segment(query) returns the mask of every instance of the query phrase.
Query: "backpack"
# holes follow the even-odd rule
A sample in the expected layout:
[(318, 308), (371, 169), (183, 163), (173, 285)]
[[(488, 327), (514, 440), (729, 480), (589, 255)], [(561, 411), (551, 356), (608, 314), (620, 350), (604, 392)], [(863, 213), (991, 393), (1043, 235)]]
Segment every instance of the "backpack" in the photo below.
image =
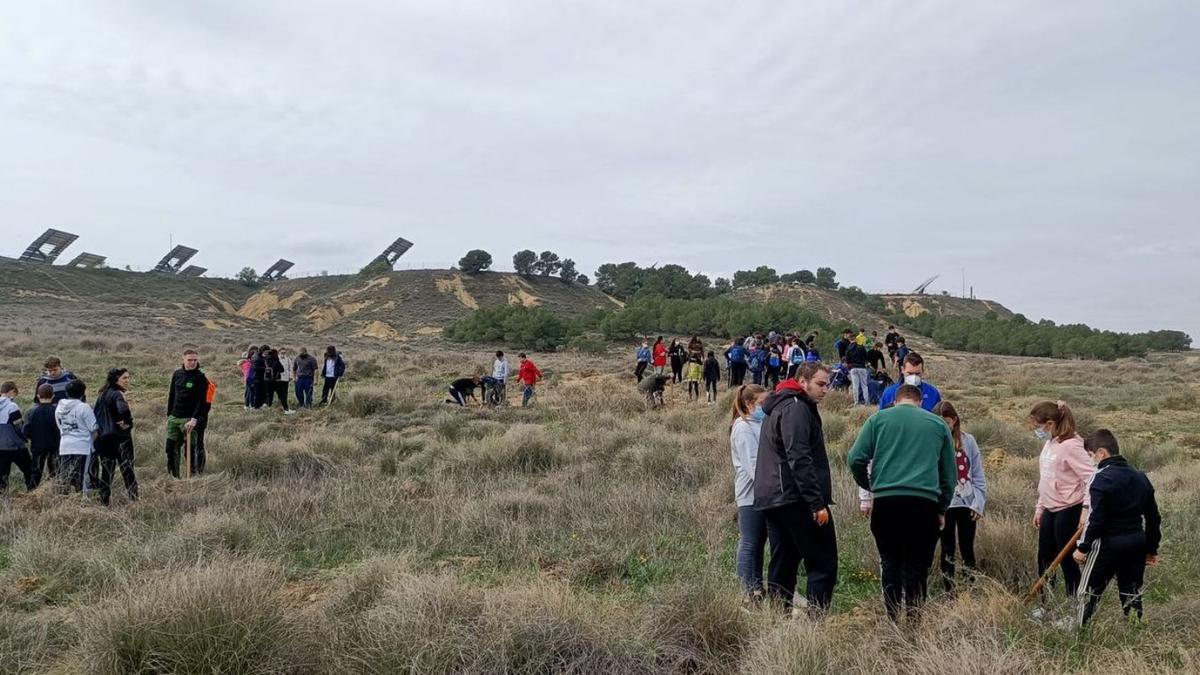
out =
[(768, 362), (769, 367), (774, 368), (780, 367), (781, 363), (780, 356), (778, 353), (772, 352), (769, 357)]
[(791, 360), (790, 358), (791, 365), (798, 365), (804, 363), (805, 359), (805, 351), (801, 348), (797, 346), (793, 350), (791, 354)]
[(753, 371), (758, 371), (762, 369), (763, 363), (762, 352), (759, 350), (755, 350), (750, 352), (749, 363), (749, 369)]

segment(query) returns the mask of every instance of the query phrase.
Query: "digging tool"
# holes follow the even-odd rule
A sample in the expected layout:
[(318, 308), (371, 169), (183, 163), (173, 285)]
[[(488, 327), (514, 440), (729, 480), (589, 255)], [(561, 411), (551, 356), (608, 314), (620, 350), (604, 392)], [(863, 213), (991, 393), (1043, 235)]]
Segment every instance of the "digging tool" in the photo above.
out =
[(1080, 524), (1076, 531), (1062, 550), (1052, 562), (1044, 573), (1033, 585), (1026, 595), (1024, 600), (1026, 605), (1032, 604), (1038, 597), (1045, 585), (1066, 557), (1074, 552), (1077, 542), (1082, 535), (1086, 524)]
[(184, 466), (184, 477), (190, 479), (191, 475), (191, 447), (192, 431), (185, 431)]

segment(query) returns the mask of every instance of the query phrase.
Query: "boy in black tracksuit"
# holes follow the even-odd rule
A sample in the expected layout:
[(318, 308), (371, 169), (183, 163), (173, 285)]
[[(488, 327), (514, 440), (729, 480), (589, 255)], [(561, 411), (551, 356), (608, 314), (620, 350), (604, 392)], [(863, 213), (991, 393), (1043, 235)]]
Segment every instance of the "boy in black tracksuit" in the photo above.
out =
[(703, 365), (703, 377), (705, 385), (707, 400), (709, 404), (715, 403), (717, 398), (717, 387), (721, 377), (721, 373), (720, 366), (713, 351), (709, 351), (706, 359)]
[(1126, 459), (1119, 454), (1119, 444), (1110, 431), (1101, 428), (1085, 440), (1085, 448), (1099, 464), (1090, 486), (1090, 511), (1087, 524), (1077, 546), (1075, 560), (1084, 565), (1081, 587), (1086, 589), (1086, 599), (1080, 605), (1078, 620), (1081, 627), (1091, 618), (1107, 585), (1116, 576), (1120, 600), (1126, 617), (1132, 610), (1140, 620), (1143, 614), (1142, 589), (1145, 567), (1158, 563), (1158, 548), (1161, 538), (1161, 519), (1152, 485), (1145, 474), (1131, 467)]
[(58, 468), (60, 434), (55, 417), (54, 391), (50, 384), (41, 384), (36, 391), (37, 403), (27, 411), (24, 432), (30, 442), (32, 482), (35, 487), (40, 484), (43, 476), (56, 477)]
[(799, 368), (795, 379), (784, 380), (761, 406), (767, 416), (761, 428), (754, 484), (754, 507), (765, 517), (771, 549), (771, 559), (768, 572), (768, 594), (774, 599), (782, 601), (786, 608), (792, 608), (800, 562), (804, 563), (807, 579), (807, 599), (810, 612), (820, 612), (829, 609), (837, 579), (838, 558), (836, 537), (829, 507), (833, 504), (830, 469), (818, 404), (828, 390), (829, 374), (825, 366), (807, 363)]

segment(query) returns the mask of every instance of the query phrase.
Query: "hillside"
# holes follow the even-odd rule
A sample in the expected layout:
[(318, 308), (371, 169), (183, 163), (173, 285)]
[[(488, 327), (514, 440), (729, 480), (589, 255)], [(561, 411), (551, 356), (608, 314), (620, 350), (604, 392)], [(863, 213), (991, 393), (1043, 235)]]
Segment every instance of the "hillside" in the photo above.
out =
[[(796, 283), (779, 283), (771, 285), (738, 290), (734, 292), (734, 297), (759, 302), (778, 300), (796, 303), (811, 309), (834, 323), (844, 323), (854, 328), (865, 327), (883, 327), (889, 322), (888, 318), (837, 292), (825, 290), (812, 285)], [(942, 316), (955, 315), (982, 318), (990, 311), (994, 311), (1001, 319), (1013, 316), (1012, 312), (996, 302), (930, 295), (885, 295), (881, 296), (891, 311), (913, 317), (929, 312)]]
[(471, 309), (509, 304), (544, 307), (566, 315), (575, 315), (597, 307), (612, 307), (620, 304), (593, 288), (546, 277), (524, 277), (502, 273), (466, 275), (450, 270), (399, 271), (372, 277), (352, 275), (300, 278), (251, 289), (231, 279), (186, 278), (115, 270), (90, 270), (0, 262), (0, 310), (10, 326), (41, 334), (102, 332), (108, 335), (143, 335), (148, 331), (172, 332), (184, 329), (254, 333), (284, 329), (306, 334), (326, 334), (398, 340), (409, 336), (435, 334)]

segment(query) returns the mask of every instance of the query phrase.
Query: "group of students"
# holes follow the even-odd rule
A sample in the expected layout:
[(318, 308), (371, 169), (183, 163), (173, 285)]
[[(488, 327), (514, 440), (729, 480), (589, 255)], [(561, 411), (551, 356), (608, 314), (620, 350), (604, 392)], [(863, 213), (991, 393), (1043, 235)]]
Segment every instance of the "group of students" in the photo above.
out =
[[(941, 542), (941, 571), (947, 592), (954, 592), (956, 552), (970, 572), (976, 568), (974, 545), (977, 524), (986, 512), (987, 485), (981, 452), (955, 407), (924, 379), (924, 363), (920, 355), (910, 351), (901, 362), (903, 380), (888, 387), (878, 411), (865, 422), (847, 457), (848, 467), (860, 490), (860, 511), (867, 519), (879, 553), (883, 600), (888, 617), (916, 616), (928, 595), (928, 579), (936, 547)], [(818, 615), (830, 607), (838, 572), (837, 539), (829, 506), (833, 504), (830, 465), (818, 406), (830, 389), (830, 369), (821, 363), (808, 363), (772, 390), (753, 384), (740, 386), (734, 396), (730, 439), (739, 534), (735, 568), (749, 599), (773, 598), (789, 610), (799, 605)], [(1038, 532), (1037, 572), (1041, 577), (1073, 542), (1077, 551), (1060, 563), (1068, 597), (1084, 589), (1077, 616), (1058, 620), (1082, 626), (1091, 618), (1107, 585), (1115, 576), (1124, 613), (1142, 617), (1142, 588), (1146, 566), (1157, 564), (1162, 523), (1151, 483), (1122, 456), (1116, 436), (1103, 428), (1084, 438), (1077, 433), (1073, 412), (1065, 402), (1045, 402), (1032, 407), (1028, 421), (1043, 444), (1033, 526)], [(797, 597), (795, 589), (801, 563), (806, 571), (807, 589)], [(771, 558), (764, 585), (764, 549), (769, 541)], [(1033, 618), (1047, 617), (1039, 608)]]
[[(63, 367), (59, 357), (51, 357), (44, 362), (45, 371), (34, 385), (35, 403), (24, 416), (15, 401), (20, 392), (15, 382), (0, 383), (0, 492), (6, 492), (11, 469), (14, 465), (23, 473), (27, 490), (34, 490), (48, 477), (64, 488), (89, 494), (95, 488), (102, 504), (109, 504), (116, 471), (120, 471), (130, 500), (138, 499), (138, 484), (134, 470), (133, 421), (131, 402), (132, 375), (127, 368), (110, 369), (93, 405), (87, 403), (87, 384)], [(168, 392), (165, 447), (168, 469), (173, 476), (180, 477), (182, 454), (189, 454), (188, 473), (203, 473), (205, 463), (204, 432), (217, 388), (200, 370), (198, 353), (185, 349), (182, 366), (173, 373)]]
[(256, 409), (271, 408), (277, 399), (286, 414), (294, 414), (289, 404), (289, 392), (294, 384), (297, 408), (309, 408), (313, 406), (314, 384), (318, 375), (324, 380), (320, 404), (327, 404), (336, 394), (337, 383), (344, 376), (346, 367), (344, 359), (335, 346), (327, 346), (320, 362), (302, 347), (294, 360), (290, 355), (290, 350), (284, 347), (274, 349), (265, 344), (261, 346), (252, 346), (243, 354), (238, 364), (244, 387), (244, 401), (246, 409)]
[[(507, 382), (510, 376), (510, 365), (503, 351), (497, 351), (492, 365), (491, 374), (460, 377), (450, 383), (446, 402), (466, 407), (468, 400), (476, 401), (481, 405), (503, 405), (507, 400)], [(525, 353), (518, 353), (519, 364), (516, 376), (518, 381), (522, 386), (522, 407), (528, 407), (536, 395), (536, 385), (543, 377), (543, 373)], [(476, 398), (475, 393), (476, 389), (483, 389), (482, 398)]]

